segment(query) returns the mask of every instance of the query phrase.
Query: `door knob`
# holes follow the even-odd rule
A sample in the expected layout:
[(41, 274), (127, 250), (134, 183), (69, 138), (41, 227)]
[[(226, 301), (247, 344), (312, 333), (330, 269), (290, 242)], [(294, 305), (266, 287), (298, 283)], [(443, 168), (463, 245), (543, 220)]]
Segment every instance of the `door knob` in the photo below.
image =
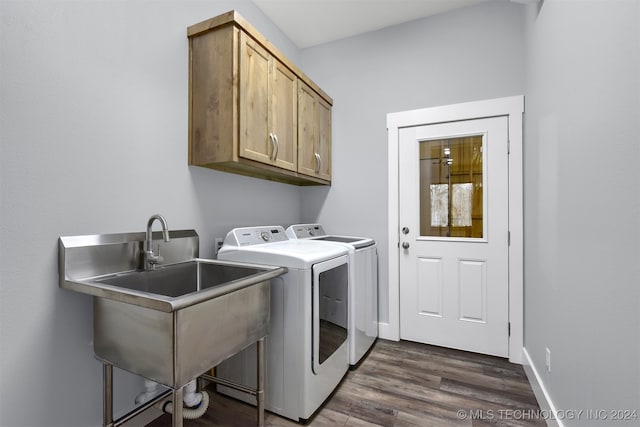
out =
[(408, 242), (403, 242), (402, 245), (403, 249), (409, 249), (410, 245)]
[(410, 230), (409, 229), (408, 227), (403, 227), (402, 229), (402, 233), (406, 235), (407, 234), (408, 234)]

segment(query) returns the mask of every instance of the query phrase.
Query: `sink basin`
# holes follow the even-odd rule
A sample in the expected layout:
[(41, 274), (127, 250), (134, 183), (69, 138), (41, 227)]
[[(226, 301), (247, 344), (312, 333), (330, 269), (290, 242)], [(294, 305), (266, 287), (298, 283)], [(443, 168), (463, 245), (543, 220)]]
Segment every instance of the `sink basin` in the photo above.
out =
[(88, 279), (84, 284), (95, 288), (100, 297), (94, 298), (94, 350), (97, 357), (106, 362), (173, 388), (179, 388), (217, 364), (267, 335), (270, 316), (270, 279), (284, 273), (285, 269), (277, 267), (249, 266), (219, 261), (197, 259), (160, 267), (152, 271), (136, 271), (112, 274)]
[(127, 272), (97, 277), (86, 281), (87, 285), (94, 286), (104, 293), (104, 297), (94, 298), (94, 352), (100, 360), (176, 389), (268, 334), (270, 315), (270, 279), (287, 271), (280, 267), (249, 266), (219, 261), (195, 259), (191, 261), (158, 267), (156, 270)]
[(89, 278), (77, 281), (86, 287), (87, 293), (167, 312), (174, 311), (242, 288), (277, 276), (284, 272), (280, 268), (201, 259), (194, 259), (184, 262), (159, 266), (154, 270), (128, 271)]
[(264, 269), (254, 268), (210, 261), (195, 260), (167, 266), (159, 266), (156, 270), (119, 273), (94, 280), (98, 283), (136, 291), (149, 293), (174, 298), (200, 291), (259, 274), (264, 273)]

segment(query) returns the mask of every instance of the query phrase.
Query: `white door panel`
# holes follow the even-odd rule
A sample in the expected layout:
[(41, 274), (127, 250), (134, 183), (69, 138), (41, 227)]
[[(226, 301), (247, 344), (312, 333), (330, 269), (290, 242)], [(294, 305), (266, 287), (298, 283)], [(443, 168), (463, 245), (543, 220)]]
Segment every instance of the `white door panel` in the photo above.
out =
[(400, 130), (399, 141), (400, 178), (399, 183), (400, 255), (400, 337), (405, 339), (499, 356), (508, 356), (508, 179), (507, 116), (405, 128)]
[(443, 317), (442, 298), (443, 294), (442, 271), (442, 258), (417, 257), (417, 262), (418, 270), (417, 275), (420, 279), (417, 288), (418, 296), (417, 300), (418, 304), (418, 312), (422, 315), (439, 317)]

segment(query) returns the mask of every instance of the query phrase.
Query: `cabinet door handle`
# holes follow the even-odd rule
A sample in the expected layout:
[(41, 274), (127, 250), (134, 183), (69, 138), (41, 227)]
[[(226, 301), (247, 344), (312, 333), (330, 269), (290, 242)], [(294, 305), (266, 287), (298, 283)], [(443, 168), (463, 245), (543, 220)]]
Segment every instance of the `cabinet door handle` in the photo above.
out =
[(279, 142), (277, 136), (277, 134), (273, 134), (273, 136), (275, 143), (275, 147), (274, 151), (273, 160), (275, 162), (277, 158), (279, 149)]
[(321, 158), (319, 154), (318, 153), (314, 153), (316, 160), (316, 168), (315, 172), (317, 175), (320, 171), (321, 167)]
[(274, 155), (276, 151), (276, 144), (274, 134), (270, 132), (269, 135), (269, 139), (271, 142), (272, 148), (272, 152), (270, 156), (269, 156), (271, 161), (273, 161), (275, 160), (275, 156)]

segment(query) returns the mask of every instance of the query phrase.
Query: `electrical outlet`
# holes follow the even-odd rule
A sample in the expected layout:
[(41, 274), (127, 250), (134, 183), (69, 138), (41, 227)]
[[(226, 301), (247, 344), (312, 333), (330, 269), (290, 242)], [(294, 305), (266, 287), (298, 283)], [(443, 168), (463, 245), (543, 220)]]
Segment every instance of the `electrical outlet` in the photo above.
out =
[(217, 237), (219, 238), (215, 238), (214, 255), (218, 256), (217, 255), (218, 253), (223, 244), (224, 239), (221, 237)]
[(547, 372), (551, 373), (551, 356), (550, 349), (548, 348), (546, 348), (545, 355), (545, 364)]

